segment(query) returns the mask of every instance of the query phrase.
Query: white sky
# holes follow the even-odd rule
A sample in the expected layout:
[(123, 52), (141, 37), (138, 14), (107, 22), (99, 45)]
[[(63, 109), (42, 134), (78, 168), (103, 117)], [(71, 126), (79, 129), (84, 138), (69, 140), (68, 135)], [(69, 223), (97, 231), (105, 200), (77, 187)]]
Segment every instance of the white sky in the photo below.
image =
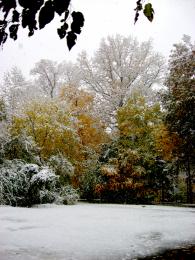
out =
[(49, 25), (44, 29), (40, 31), (36, 31), (34, 36), (28, 39), (26, 30), (21, 30), (17, 41), (14, 42), (12, 39), (8, 39), (2, 51), (0, 49), (0, 79), (4, 72), (17, 65), (27, 76), (29, 71), (34, 65), (34, 63), (43, 58), (59, 61), (66, 60), (75, 60), (78, 53), (84, 49), (91, 54), (97, 49), (101, 38), (110, 34), (112, 35), (119, 33), (125, 36), (132, 35), (138, 37), (139, 40), (146, 40), (151, 37), (153, 40), (155, 50), (160, 52), (168, 57), (173, 44), (181, 40), (183, 34), (191, 35), (193, 42), (195, 39), (195, 0), (151, 0), (155, 11), (155, 18), (151, 24), (144, 16), (140, 17), (136, 25), (134, 26), (135, 4), (136, 0), (72, 0), (73, 9), (76, 11), (82, 11), (85, 17), (85, 24), (81, 34), (78, 37), (77, 43), (69, 53), (65, 40), (60, 40), (55, 29), (60, 26), (54, 22)]

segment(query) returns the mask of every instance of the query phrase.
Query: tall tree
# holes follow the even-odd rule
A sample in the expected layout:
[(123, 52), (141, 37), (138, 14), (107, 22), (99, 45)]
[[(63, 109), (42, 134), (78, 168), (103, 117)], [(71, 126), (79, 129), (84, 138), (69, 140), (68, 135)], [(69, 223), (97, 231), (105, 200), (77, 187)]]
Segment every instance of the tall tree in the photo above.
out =
[(35, 82), (46, 96), (52, 98), (56, 95), (58, 90), (59, 90), (60, 83), (62, 72), (62, 68), (60, 64), (56, 64), (58, 63), (51, 60), (43, 59), (41, 60), (35, 64), (34, 68), (31, 70), (31, 74), (35, 76), (36, 76), (36, 78)]
[(96, 97), (101, 106), (101, 110), (104, 106), (105, 117), (109, 118), (113, 116), (113, 114), (118, 108), (123, 106), (132, 94), (139, 91), (143, 96), (151, 95), (151, 88), (153, 84), (160, 81), (164, 70), (164, 59), (160, 54), (153, 51), (151, 41), (139, 43), (135, 38), (131, 37), (127, 38), (117, 34), (115, 37), (109, 37), (102, 39), (100, 46), (93, 57), (90, 60), (84, 52), (80, 55), (78, 61), (83, 81), (86, 86), (96, 93)]
[(192, 171), (194, 167), (195, 159), (195, 69), (195, 59), (193, 47), (189, 36), (184, 36), (181, 43), (175, 44), (170, 56), (169, 65), (169, 73), (166, 80), (166, 84), (168, 88), (167, 92), (165, 96), (165, 106), (167, 113), (165, 120), (168, 128), (171, 133), (177, 135), (180, 140), (178, 143), (178, 151), (176, 155), (179, 159), (186, 171), (187, 179), (187, 184), (188, 202), (192, 202)]

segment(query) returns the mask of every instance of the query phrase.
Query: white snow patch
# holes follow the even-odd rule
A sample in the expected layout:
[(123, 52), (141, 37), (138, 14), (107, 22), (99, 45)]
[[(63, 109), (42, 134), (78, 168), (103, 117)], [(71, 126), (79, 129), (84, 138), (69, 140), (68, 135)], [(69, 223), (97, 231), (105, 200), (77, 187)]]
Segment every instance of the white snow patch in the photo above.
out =
[(195, 208), (184, 208), (160, 206), (111, 205), (103, 204), (79, 204), (74, 206), (43, 205), (36, 208), (17, 208), (5, 206), (0, 206), (0, 259), (3, 260), (86, 260), (126, 260), (158, 252), (163, 249), (173, 248), (191, 243), (195, 243)]

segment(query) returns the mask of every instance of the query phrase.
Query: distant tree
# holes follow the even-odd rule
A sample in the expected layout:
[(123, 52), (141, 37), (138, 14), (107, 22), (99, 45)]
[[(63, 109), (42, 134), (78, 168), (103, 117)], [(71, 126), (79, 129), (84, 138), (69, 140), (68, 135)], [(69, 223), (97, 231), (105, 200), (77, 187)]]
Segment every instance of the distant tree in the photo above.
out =
[(193, 45), (191, 44), (190, 37), (184, 36), (182, 42), (174, 45), (169, 61), (169, 73), (166, 80), (167, 92), (164, 97), (164, 103), (167, 113), (165, 118), (165, 122), (169, 131), (172, 135), (176, 135), (179, 140), (180, 140), (177, 144), (177, 151), (175, 155), (183, 166), (186, 172), (187, 178), (187, 184), (188, 202), (192, 202), (192, 174), (195, 162), (195, 70), (194, 72), (195, 64), (195, 58), (194, 54)]
[[(0, 45), (2, 45), (6, 42), (9, 32), (9, 37), (15, 40), (17, 39), (18, 30), (20, 27), (28, 29), (28, 37), (32, 36), (37, 29), (42, 29), (53, 20), (56, 14), (62, 17), (61, 21), (61, 26), (57, 30), (60, 39), (66, 37), (67, 43), (69, 50), (76, 44), (77, 34), (81, 34), (81, 28), (84, 24), (84, 15), (80, 12), (70, 11), (71, 7), (71, 0), (46, 0), (48, 1), (40, 0), (0, 0), (0, 11), (2, 14), (3, 19), (0, 22)], [(135, 13), (136, 12), (134, 21), (137, 22), (140, 12), (143, 11), (143, 14), (147, 17), (149, 21), (153, 20), (154, 11), (150, 2), (144, 5), (144, 0), (138, 0), (136, 3)], [(71, 17), (72, 21), (69, 23), (68, 21)]]
[(32, 99), (31, 85), (30, 82), (26, 80), (22, 72), (19, 68), (15, 66), (9, 71), (4, 74), (2, 85), (2, 95), (4, 99), (6, 107), (9, 117), (15, 115), (19, 108), (21, 108), (24, 103), (30, 97)]
[(52, 98), (57, 95), (57, 91), (59, 90), (61, 77), (62, 73), (62, 69), (60, 64), (56, 64), (58, 63), (51, 60), (43, 59), (41, 60), (35, 64), (34, 68), (31, 70), (31, 74), (35, 76), (36, 77), (35, 84), (35, 85), (39, 85), (38, 86), (45, 95), (46, 96)]
[(79, 72), (80, 72), (78, 66), (77, 68), (77, 64), (71, 62), (64, 61), (59, 65), (61, 66), (61, 70), (62, 86), (75, 86), (79, 87), (80, 86), (81, 76)]
[(132, 95), (134, 92), (139, 92), (143, 95), (151, 98), (152, 94), (151, 88), (153, 84), (162, 80), (162, 75), (164, 71), (164, 65), (165, 63), (163, 58), (160, 54), (153, 51), (151, 41), (148, 41), (140, 43), (133, 37), (124, 37), (119, 34), (114, 37), (109, 36), (109, 37), (102, 39), (100, 46), (93, 57), (90, 60), (83, 51), (78, 59), (81, 76), (84, 86), (87, 87), (95, 93), (97, 101), (100, 105), (100, 110), (104, 113), (104, 117), (110, 120), (119, 107), (122, 107)]
[(0, 122), (6, 119), (6, 108), (5, 103), (2, 97), (0, 97)]

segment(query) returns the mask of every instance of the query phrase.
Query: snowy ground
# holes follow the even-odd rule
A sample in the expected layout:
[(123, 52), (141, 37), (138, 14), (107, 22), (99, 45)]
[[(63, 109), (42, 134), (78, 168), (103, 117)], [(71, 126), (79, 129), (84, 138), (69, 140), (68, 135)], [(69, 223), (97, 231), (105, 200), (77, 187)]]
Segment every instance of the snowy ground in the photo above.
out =
[(16, 208), (0, 206), (0, 260), (104, 260), (120, 260), (134, 259), (139, 256), (148, 255), (163, 249), (172, 248), (191, 243), (195, 243), (195, 209), (158, 206), (107, 205), (105, 204), (80, 204), (73, 206), (42, 206), (38, 208)]

